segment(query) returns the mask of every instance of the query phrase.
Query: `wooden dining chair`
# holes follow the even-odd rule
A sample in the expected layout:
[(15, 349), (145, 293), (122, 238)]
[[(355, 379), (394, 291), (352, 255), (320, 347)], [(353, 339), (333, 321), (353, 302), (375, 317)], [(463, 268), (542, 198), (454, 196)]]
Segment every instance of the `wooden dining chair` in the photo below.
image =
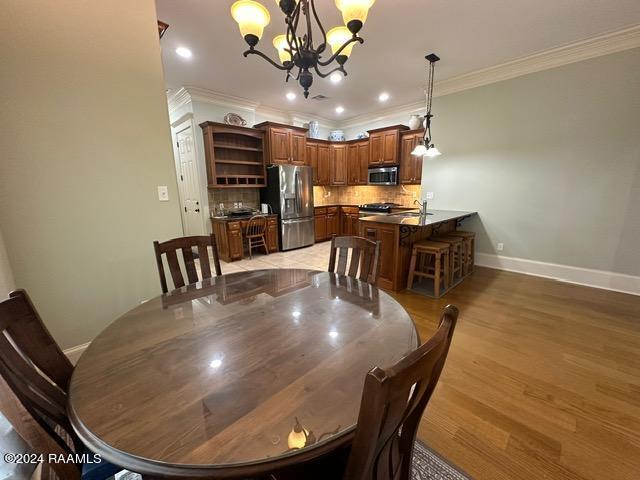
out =
[(376, 367), (369, 372), (366, 377), (356, 431), (344, 478), (351, 480), (406, 480), (410, 478), (413, 448), (419, 423), (439, 379), (450, 347), (459, 312), (456, 307), (449, 305), (442, 311), (438, 330), (427, 342), (391, 367), (384, 369)]
[(278, 480), (296, 480), (300, 478), (311, 480), (339, 479), (346, 480), (410, 480), (413, 450), (419, 424), (441, 374), (451, 343), (459, 312), (455, 306), (449, 305), (442, 310), (438, 329), (428, 341), (389, 368), (375, 367), (366, 375), (355, 435), (351, 447), (339, 450), (324, 458), (274, 473), (272, 477)]
[[(0, 302), (0, 374), (21, 404), (45, 433), (49, 435), (62, 452), (46, 452), (60, 454), (89, 453), (71, 426), (67, 413), (67, 402), (68, 386), (73, 370), (73, 366), (61, 350), (46, 328), (27, 294), (24, 290), (18, 290), (10, 293), (9, 299)], [(98, 463), (77, 464), (78, 478), (85, 480), (104, 480), (123, 469), (103, 461)]]
[(269, 253), (266, 241), (267, 218), (262, 215), (255, 215), (249, 219), (246, 230), (245, 237), (247, 240), (250, 260), (252, 257), (252, 249), (262, 246), (267, 256)]
[(162, 291), (164, 293), (168, 293), (168, 286), (162, 258), (163, 253), (166, 257), (173, 283), (176, 289), (186, 285), (183, 274), (179, 264), (177, 252), (181, 250), (188, 282), (190, 284), (200, 281), (195, 265), (195, 257), (193, 249), (197, 249), (197, 256), (200, 264), (200, 268), (202, 279), (211, 278), (212, 276), (208, 252), (208, 247), (212, 248), (215, 272), (217, 276), (222, 276), (215, 234), (208, 236), (193, 236), (176, 238), (163, 242), (153, 241), (157, 265), (159, 273)]
[[(379, 272), (380, 250), (381, 241), (373, 241), (362, 237), (350, 236), (342, 236), (338, 237), (334, 236), (331, 242), (331, 248), (328, 271), (332, 273), (337, 273), (341, 275), (346, 275), (374, 285), (377, 281)], [(348, 257), (351, 250), (351, 258)]]

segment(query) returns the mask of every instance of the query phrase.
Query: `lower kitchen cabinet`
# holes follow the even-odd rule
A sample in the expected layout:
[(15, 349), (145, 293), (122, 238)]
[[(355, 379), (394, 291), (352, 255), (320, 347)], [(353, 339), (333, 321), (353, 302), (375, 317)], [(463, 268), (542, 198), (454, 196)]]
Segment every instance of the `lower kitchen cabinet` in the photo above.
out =
[(396, 274), (396, 266), (398, 262), (396, 258), (398, 251), (397, 247), (398, 243), (398, 227), (394, 225), (388, 227), (376, 225), (373, 225), (369, 222), (360, 222), (360, 236), (375, 241), (381, 241), (380, 252), (380, 256), (378, 286), (382, 288), (392, 290)]
[(314, 212), (315, 224), (315, 241), (319, 242), (323, 241), (327, 239), (327, 208), (320, 208), (316, 207)]
[(341, 230), (340, 235), (355, 235), (355, 236), (359, 235), (358, 229), (359, 213), (359, 208), (355, 207), (341, 207)]
[(327, 215), (326, 226), (327, 224), (326, 232), (329, 239), (335, 235), (340, 235), (340, 218), (339, 211), (338, 207), (327, 207)]

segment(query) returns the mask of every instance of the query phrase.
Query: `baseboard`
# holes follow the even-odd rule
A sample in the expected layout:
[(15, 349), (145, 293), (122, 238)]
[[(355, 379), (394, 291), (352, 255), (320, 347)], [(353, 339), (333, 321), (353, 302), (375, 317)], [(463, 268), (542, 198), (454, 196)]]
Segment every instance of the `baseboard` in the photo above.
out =
[(88, 342), (83, 344), (63, 350), (63, 352), (74, 365), (75, 365), (78, 360), (85, 349), (89, 346), (90, 342)]
[(640, 295), (640, 277), (636, 276), (607, 271), (583, 268), (524, 259), (483, 253), (476, 253), (475, 263), (479, 266), (553, 279), (565, 282), (614, 291), (635, 295)]

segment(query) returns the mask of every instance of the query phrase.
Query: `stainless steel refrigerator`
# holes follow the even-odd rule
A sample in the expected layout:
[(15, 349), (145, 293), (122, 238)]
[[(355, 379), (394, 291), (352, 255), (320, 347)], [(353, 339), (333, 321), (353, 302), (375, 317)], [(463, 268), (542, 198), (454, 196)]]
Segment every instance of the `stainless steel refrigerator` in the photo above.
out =
[(261, 190), (261, 201), (270, 205), (272, 210), (279, 216), (280, 240), (280, 249), (284, 251), (315, 244), (315, 236), (312, 168), (300, 166), (279, 165), (267, 167), (267, 187)]

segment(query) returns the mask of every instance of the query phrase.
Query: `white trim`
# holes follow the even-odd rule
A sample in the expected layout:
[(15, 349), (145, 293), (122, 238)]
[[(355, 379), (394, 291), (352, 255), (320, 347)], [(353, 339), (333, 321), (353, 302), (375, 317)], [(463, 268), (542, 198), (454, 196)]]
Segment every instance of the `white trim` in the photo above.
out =
[(640, 295), (640, 276), (636, 276), (612, 272), (530, 260), (483, 253), (477, 253), (475, 263), (480, 266), (552, 279), (570, 283), (636, 295)]
[(78, 360), (84, 351), (90, 344), (89, 342), (73, 347), (64, 350), (63, 352), (74, 365)]
[[(541, 71), (609, 54), (640, 47), (640, 25), (635, 25), (617, 31), (597, 36), (592, 38), (543, 51), (504, 63), (440, 81), (435, 82), (434, 89), (434, 96), (438, 97), (498, 82)], [(410, 112), (424, 110), (424, 100), (400, 106), (372, 112), (347, 119), (338, 125), (343, 129), (350, 128)]]

